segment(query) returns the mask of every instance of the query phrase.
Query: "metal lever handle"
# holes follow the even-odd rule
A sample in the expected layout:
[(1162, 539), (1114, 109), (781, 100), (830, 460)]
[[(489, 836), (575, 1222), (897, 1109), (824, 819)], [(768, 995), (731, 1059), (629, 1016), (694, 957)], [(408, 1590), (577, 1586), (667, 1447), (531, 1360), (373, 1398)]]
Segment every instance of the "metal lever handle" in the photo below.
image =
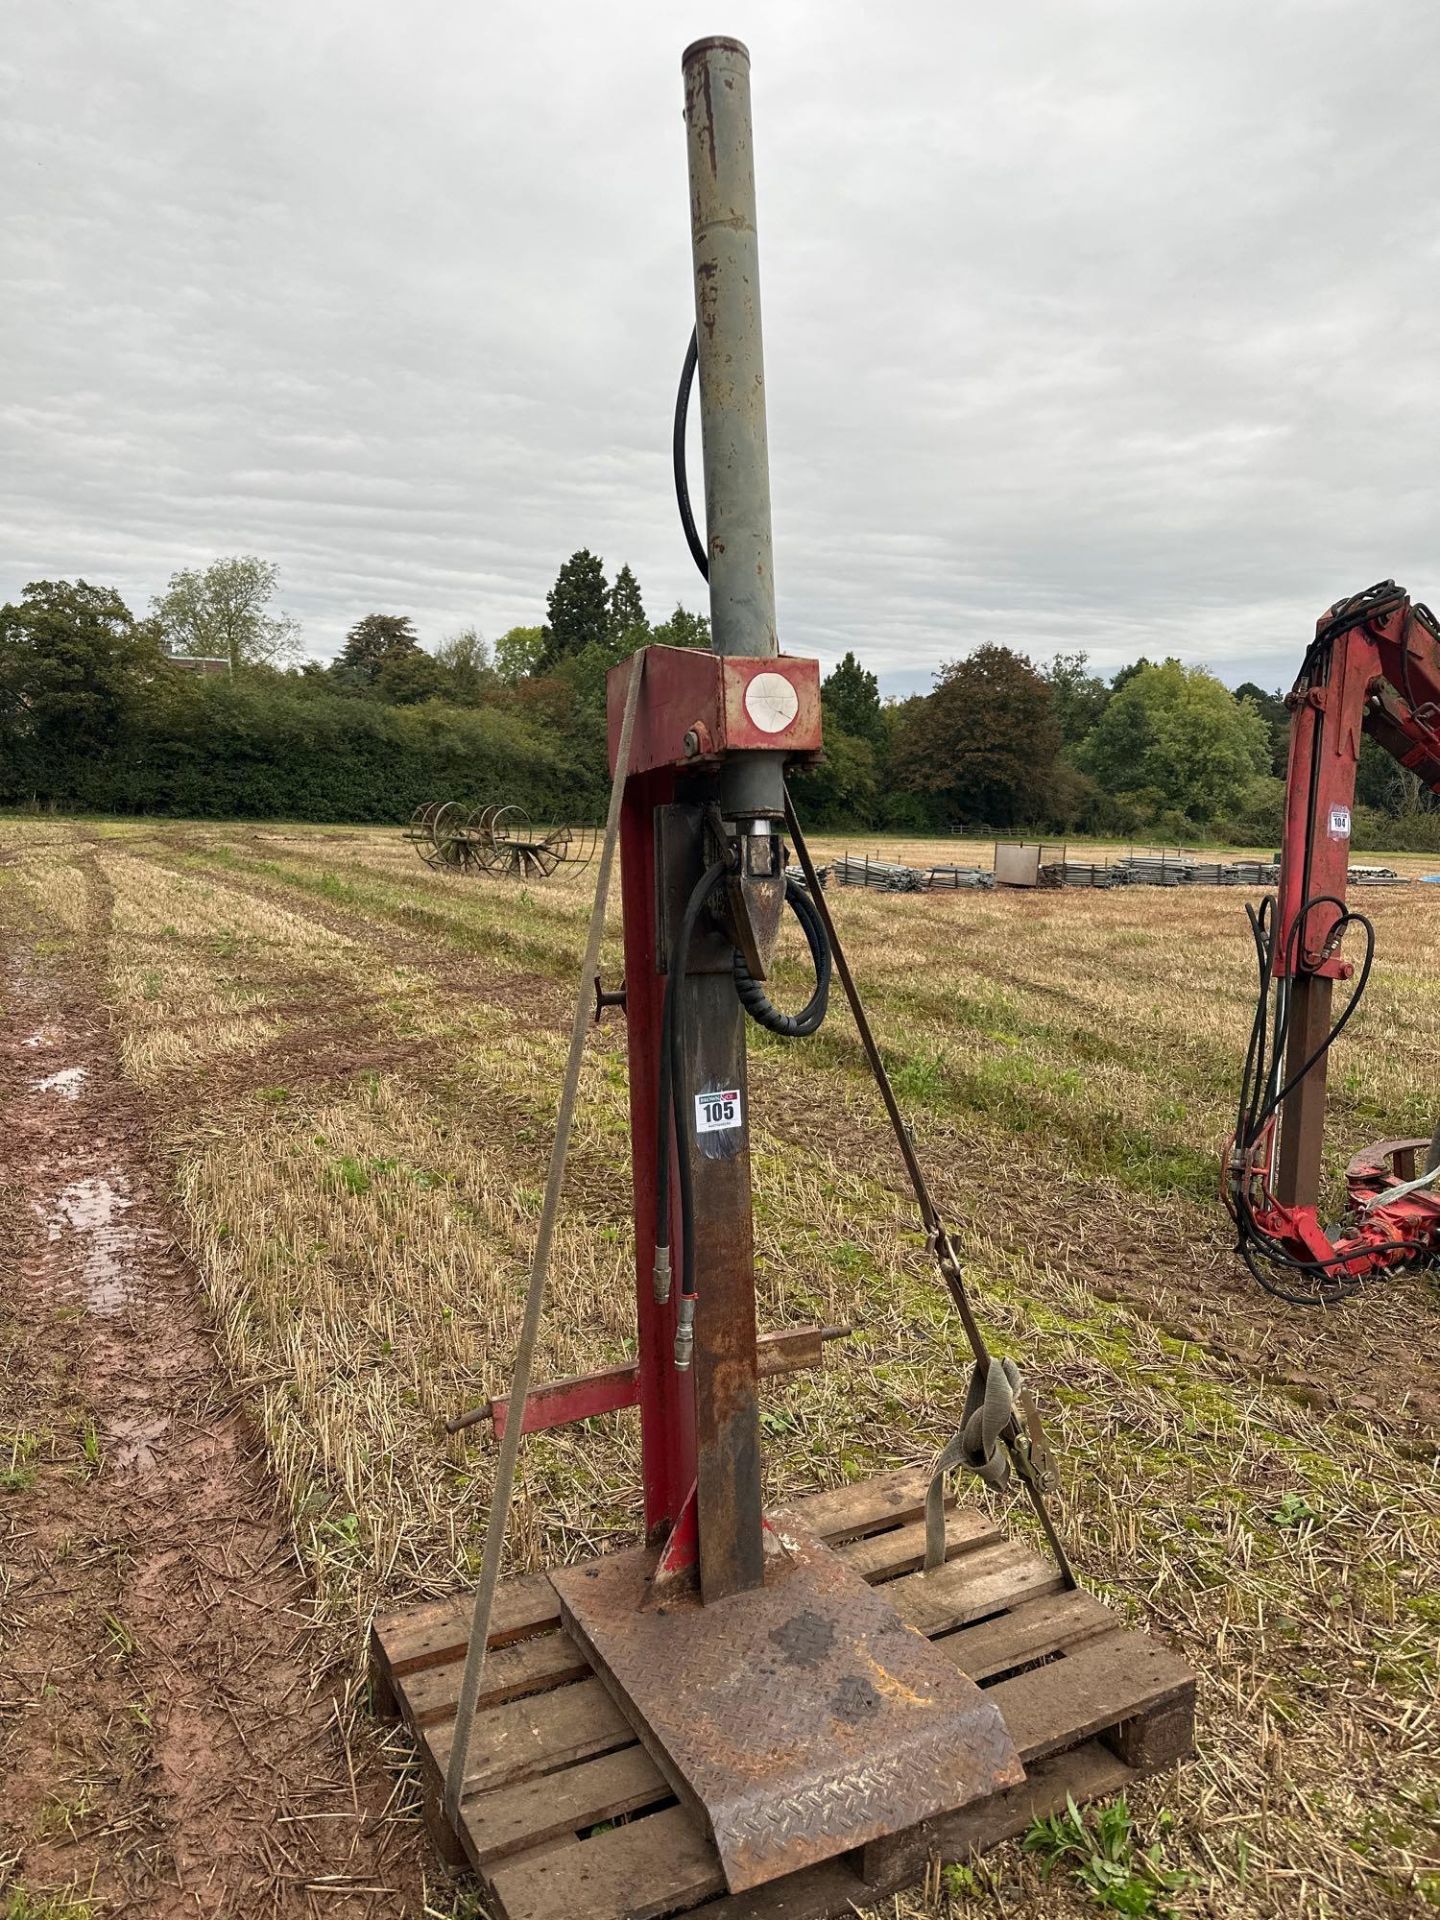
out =
[(594, 982), (595, 1004), (593, 1023), (597, 1025), (601, 1022), (604, 1011), (609, 1008), (619, 1008), (623, 1009), (627, 1007), (627, 992), (623, 979), (618, 990), (611, 992), (603, 990), (601, 981), (597, 972)]

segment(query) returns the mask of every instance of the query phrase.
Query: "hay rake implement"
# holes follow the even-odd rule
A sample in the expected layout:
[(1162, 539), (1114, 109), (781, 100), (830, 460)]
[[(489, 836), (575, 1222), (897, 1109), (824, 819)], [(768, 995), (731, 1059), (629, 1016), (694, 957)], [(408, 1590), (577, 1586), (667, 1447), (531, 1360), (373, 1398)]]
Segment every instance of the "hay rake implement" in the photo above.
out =
[(593, 826), (559, 825), (540, 832), (522, 807), (499, 803), (469, 810), (457, 802), (428, 802), (416, 809), (404, 835), (428, 866), (440, 871), (483, 872), (524, 880), (549, 877), (563, 864), (579, 869), (591, 864), (599, 835)]

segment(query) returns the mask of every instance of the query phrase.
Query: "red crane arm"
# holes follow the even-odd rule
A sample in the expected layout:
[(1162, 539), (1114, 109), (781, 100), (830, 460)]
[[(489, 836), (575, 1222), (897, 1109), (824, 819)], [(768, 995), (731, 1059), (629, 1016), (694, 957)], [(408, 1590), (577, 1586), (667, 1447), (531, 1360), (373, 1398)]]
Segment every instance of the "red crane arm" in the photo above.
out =
[[(1376, 1273), (1440, 1251), (1440, 1184), (1413, 1176), (1424, 1140), (1390, 1140), (1353, 1157), (1347, 1173), (1348, 1202), (1341, 1221), (1326, 1229), (1318, 1217), (1328, 1048), (1359, 1001), (1373, 949), (1373, 927), (1346, 908), (1351, 822), (1362, 736), (1367, 731), (1403, 766), (1440, 792), (1440, 627), (1429, 610), (1388, 580), (1329, 609), (1319, 622), (1288, 703), (1292, 713), (1280, 873), (1275, 901), (1251, 913), (1262, 985), (1243, 1078), (1238, 1128), (1227, 1152), (1224, 1197), (1237, 1226), (1237, 1249), (1265, 1289), (1297, 1304), (1324, 1305)], [(1339, 950), (1346, 928), (1356, 924), (1366, 935), (1366, 959), (1346, 1007), (1332, 1020), (1333, 984), (1354, 972)]]
[(1330, 608), (1322, 618), (1288, 702), (1292, 712), (1276, 935), (1274, 977), (1348, 978), (1351, 968), (1340, 956), (1334, 936), (1346, 896), (1352, 815), (1362, 731), (1370, 733), (1394, 758), (1433, 789), (1440, 792), (1440, 629), (1427, 608), (1415, 604), (1390, 581)]

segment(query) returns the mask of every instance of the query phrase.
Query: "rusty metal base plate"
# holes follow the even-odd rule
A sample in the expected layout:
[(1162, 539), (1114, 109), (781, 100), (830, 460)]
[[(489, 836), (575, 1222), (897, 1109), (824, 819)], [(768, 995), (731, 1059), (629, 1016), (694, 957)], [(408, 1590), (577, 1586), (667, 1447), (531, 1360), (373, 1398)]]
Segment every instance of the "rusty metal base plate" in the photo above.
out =
[(937, 1648), (902, 1621), (886, 1600), (790, 1514), (771, 1517), (780, 1552), (769, 1555), (765, 1587), (702, 1606), (693, 1594), (655, 1602), (648, 1586), (655, 1555), (644, 1549), (549, 1573), (564, 1620), (678, 1795), (706, 1818), (731, 1892), (743, 1891), (1020, 1783), (1025, 1771), (996, 1705)]

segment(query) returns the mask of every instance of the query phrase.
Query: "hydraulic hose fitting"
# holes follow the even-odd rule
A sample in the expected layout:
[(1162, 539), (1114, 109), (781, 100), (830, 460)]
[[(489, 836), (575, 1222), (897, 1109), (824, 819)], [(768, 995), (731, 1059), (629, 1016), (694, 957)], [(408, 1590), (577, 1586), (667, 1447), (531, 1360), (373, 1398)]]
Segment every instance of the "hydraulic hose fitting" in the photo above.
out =
[(674, 1364), (677, 1371), (685, 1372), (691, 1368), (694, 1345), (694, 1333), (693, 1324), (695, 1308), (695, 1295), (683, 1295), (679, 1301), (678, 1318), (674, 1348)]
[(652, 1276), (654, 1301), (659, 1306), (664, 1306), (669, 1300), (672, 1282), (672, 1272), (669, 1246), (657, 1246)]

